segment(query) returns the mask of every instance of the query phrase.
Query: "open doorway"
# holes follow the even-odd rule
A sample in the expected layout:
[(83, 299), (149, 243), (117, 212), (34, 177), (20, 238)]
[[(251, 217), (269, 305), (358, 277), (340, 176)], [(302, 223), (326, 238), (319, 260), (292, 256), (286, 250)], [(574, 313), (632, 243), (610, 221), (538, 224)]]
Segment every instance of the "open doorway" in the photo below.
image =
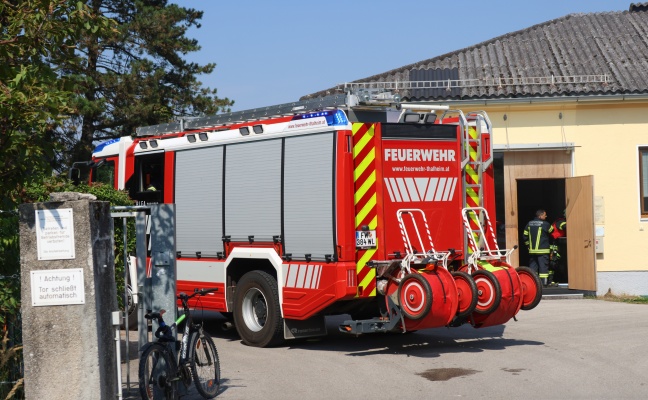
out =
[[(564, 217), (565, 203), (565, 178), (559, 178), (557, 179), (521, 179), (517, 180), (517, 197), (518, 225), (519, 261), (520, 265), (529, 266), (529, 255), (528, 250), (524, 244), (523, 231), (528, 221), (534, 219), (537, 209), (544, 209), (547, 213), (547, 220), (551, 225), (557, 218)], [(550, 268), (554, 272), (553, 281), (559, 283), (568, 283), (567, 262), (567, 247), (565, 238), (560, 238), (554, 242), (558, 247), (558, 257), (554, 256)]]

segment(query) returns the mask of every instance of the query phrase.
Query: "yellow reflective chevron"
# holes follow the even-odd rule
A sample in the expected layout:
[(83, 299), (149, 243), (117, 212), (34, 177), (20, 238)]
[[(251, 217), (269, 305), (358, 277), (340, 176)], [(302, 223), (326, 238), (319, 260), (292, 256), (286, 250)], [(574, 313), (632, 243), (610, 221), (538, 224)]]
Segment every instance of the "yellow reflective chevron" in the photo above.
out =
[(358, 181), (357, 180), (368, 167), (372, 167), (375, 159), (375, 149), (371, 149), (369, 153), (360, 163), (354, 170), (354, 181)]
[[(364, 225), (368, 226), (370, 230), (375, 230), (377, 226), (376, 150), (375, 135), (375, 124), (354, 123), (352, 126), (353, 142), (354, 178), (355, 229), (359, 229)], [(376, 296), (375, 280), (376, 276), (375, 269), (367, 267), (367, 263), (371, 260), (379, 247), (379, 242), (377, 237), (375, 248), (365, 249), (356, 249), (356, 255), (357, 261), (356, 268), (359, 290), (357, 296), (362, 297)]]
[(357, 213), (355, 220), (356, 224), (355, 223), (356, 228), (359, 228), (362, 224), (363, 220), (366, 218), (369, 213), (375, 209), (377, 201), (376, 202), (377, 197), (375, 192), (372, 196), (362, 209), (358, 212)]
[[(358, 154), (362, 151), (367, 144), (371, 143), (372, 148), (375, 144), (373, 143), (374, 131), (374, 126), (372, 125), (363, 135), (353, 147), (353, 157), (356, 158)], [(354, 136), (358, 133), (360, 128), (363, 124), (354, 124), (352, 129), (352, 133)]]
[(368, 179), (357, 189), (354, 195), (354, 204), (358, 204), (359, 200), (372, 188), (375, 188), (375, 182), (376, 178), (375, 171), (373, 171), (370, 175)]
[[(480, 146), (477, 128), (469, 125), (468, 130), (469, 140), (463, 145), (468, 147), (469, 159), (464, 169), (465, 176), (464, 180), (465, 188), (466, 186), (464, 203), (466, 207), (480, 207), (482, 204), (481, 182), (478, 168), (481, 168), (479, 161), (480, 156), (479, 151)], [(469, 215), (469, 225), (472, 231), (467, 232), (473, 239), (477, 246), (479, 246), (480, 239), (480, 234), (476, 229), (480, 224), (476, 213), (472, 212)], [(466, 250), (468, 254), (473, 254), (474, 250), (469, 244)]]
[(471, 182), (467, 182), (470, 183), (477, 184), (479, 180), (479, 177), (477, 172), (471, 164), (467, 164), (465, 168), (466, 174), (471, 178)]
[(480, 206), (480, 202), (479, 193), (472, 187), (467, 187), (466, 192), (466, 202), (467, 206), (472, 207), (478, 207)]

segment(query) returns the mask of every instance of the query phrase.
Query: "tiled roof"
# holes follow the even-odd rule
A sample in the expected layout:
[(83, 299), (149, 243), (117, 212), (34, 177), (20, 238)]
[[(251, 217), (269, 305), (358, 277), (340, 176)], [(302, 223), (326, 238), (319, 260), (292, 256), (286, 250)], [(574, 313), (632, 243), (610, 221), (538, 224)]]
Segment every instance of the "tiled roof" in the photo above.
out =
[[(409, 101), (491, 99), (500, 98), (555, 97), (585, 95), (638, 94), (648, 94), (648, 3), (632, 3), (628, 11), (572, 14), (489, 40), (473, 46), (355, 81), (360, 82), (430, 81), (435, 83), (425, 89), (400, 89), (402, 98)], [(301, 100), (341, 93), (343, 89), (336, 87), (305, 96)], [(451, 82), (451, 87), (433, 86), (441, 82)]]

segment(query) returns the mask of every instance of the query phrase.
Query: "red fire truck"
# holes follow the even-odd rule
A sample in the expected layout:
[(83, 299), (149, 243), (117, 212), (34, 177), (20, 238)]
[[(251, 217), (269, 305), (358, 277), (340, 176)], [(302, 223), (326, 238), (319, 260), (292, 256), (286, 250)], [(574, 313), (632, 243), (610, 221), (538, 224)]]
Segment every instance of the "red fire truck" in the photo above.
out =
[(324, 315), (350, 314), (339, 329), (352, 334), (415, 330), (469, 323), (476, 328), (506, 323), (521, 309), (532, 309), (541, 299), (541, 284), (529, 268), (512, 268), (508, 261), (511, 250), (498, 248), (493, 227), (495, 209), (491, 125), (485, 112), (465, 113), (439, 106), (399, 103), (395, 97), (346, 94), (264, 108), (191, 119), (137, 129), (136, 135), (103, 142), (94, 150), (92, 180), (103, 180), (129, 192), (138, 203), (175, 203), (176, 216), (177, 291), (187, 291), (197, 287), (217, 287), (221, 289), (201, 301), (203, 306), (233, 318), (234, 325), (245, 344), (263, 347), (288, 339), (326, 334)]

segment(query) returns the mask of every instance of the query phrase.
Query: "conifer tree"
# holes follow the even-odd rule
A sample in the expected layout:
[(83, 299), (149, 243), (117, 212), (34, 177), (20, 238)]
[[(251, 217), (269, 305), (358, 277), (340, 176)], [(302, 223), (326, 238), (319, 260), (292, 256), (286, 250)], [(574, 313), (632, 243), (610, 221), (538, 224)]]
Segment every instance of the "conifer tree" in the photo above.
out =
[(72, 117), (59, 130), (72, 146), (71, 159), (66, 162), (89, 160), (94, 141), (134, 134), (136, 127), (170, 122), (178, 117), (215, 113), (219, 111), (228, 111), (233, 102), (226, 98), (218, 98), (216, 89), (203, 88), (198, 75), (212, 73), (215, 67), (213, 63), (202, 65), (186, 61), (184, 57), (187, 53), (199, 51), (200, 47), (196, 40), (185, 36), (191, 27), (199, 27), (203, 12), (181, 7), (164, 0), (88, 0), (87, 4), (95, 14), (110, 18), (116, 22), (116, 28), (108, 35), (88, 34), (79, 43), (84, 63), (71, 65), (65, 72), (78, 83), (78, 96), (73, 104), (75, 111)]
[(75, 82), (64, 74), (62, 66), (70, 68), (83, 62), (79, 55), (77, 44), (85, 35), (106, 35), (114, 30), (113, 25), (108, 19), (91, 13), (84, 3), (70, 0), (0, 0), (0, 210), (11, 209), (15, 204), (22, 186), (29, 181), (45, 174), (51, 173), (50, 162), (54, 157), (58, 142), (51, 135), (53, 127), (74, 110), (70, 107), (75, 97)]

